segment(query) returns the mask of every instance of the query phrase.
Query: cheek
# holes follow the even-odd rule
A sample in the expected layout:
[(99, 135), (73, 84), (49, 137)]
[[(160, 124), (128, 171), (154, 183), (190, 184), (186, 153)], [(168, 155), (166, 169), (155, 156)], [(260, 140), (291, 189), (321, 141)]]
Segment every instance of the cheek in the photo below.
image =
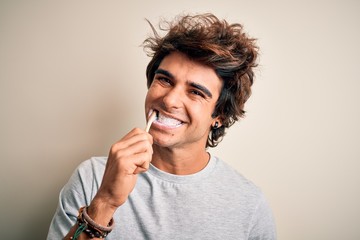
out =
[(151, 94), (152, 93), (148, 91), (145, 98), (145, 107), (147, 108), (151, 107), (149, 106), (151, 103), (153, 98)]
[(146, 97), (146, 101), (153, 99), (155, 96), (153, 96), (157, 93), (156, 92), (154, 88), (150, 86), (150, 87), (147, 92)]
[(212, 108), (208, 107), (210, 106), (205, 106), (202, 104), (196, 104), (192, 103), (190, 106), (189, 111), (191, 111), (191, 115), (195, 117), (197, 119), (201, 120), (204, 124), (212, 121)]
[(159, 95), (159, 93), (161, 90), (158, 85), (153, 83), (149, 88), (147, 92), (147, 95), (149, 95), (149, 97), (153, 97), (154, 96)]
[(153, 104), (157, 104), (154, 102), (159, 102), (161, 98), (161, 91), (160, 93), (159, 89), (155, 89), (154, 87), (150, 87), (146, 95), (145, 102), (145, 106), (148, 111), (150, 109)]

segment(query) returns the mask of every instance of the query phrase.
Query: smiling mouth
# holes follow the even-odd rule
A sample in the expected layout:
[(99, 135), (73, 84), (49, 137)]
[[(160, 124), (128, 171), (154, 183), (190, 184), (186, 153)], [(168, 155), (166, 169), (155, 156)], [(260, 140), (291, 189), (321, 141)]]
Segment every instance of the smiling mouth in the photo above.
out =
[(177, 127), (181, 125), (182, 125), (183, 122), (177, 119), (169, 117), (164, 115), (158, 111), (156, 111), (157, 113), (157, 117), (155, 121), (156, 123), (169, 127)]

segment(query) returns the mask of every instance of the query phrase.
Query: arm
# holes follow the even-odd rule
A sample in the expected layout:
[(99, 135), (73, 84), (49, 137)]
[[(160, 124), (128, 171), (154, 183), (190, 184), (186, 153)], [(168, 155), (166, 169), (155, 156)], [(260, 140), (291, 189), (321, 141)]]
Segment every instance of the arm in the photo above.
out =
[[(125, 203), (128, 197), (135, 185), (138, 173), (145, 172), (149, 167), (152, 156), (152, 136), (143, 130), (135, 128), (111, 147), (108, 159), (106, 165), (102, 181), (98, 191), (88, 207), (87, 212), (90, 218), (98, 224), (103, 226), (107, 226), (118, 207)], [(78, 227), (76, 222), (64, 239), (71, 239)], [(83, 233), (76, 239), (89, 239), (85, 233)]]
[(264, 196), (262, 194), (259, 203), (251, 220), (250, 227), (250, 229), (249, 240), (275, 240), (277, 239), (276, 232), (276, 228), (275, 223), (272, 212)]

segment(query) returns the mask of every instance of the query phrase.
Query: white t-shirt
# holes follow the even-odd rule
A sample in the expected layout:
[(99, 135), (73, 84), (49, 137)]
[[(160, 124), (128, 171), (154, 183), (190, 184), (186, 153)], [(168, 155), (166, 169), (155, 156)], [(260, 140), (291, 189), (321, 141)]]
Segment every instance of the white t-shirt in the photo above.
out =
[[(271, 211), (261, 191), (251, 182), (246, 179), (223, 161), (212, 156), (207, 166), (198, 173), (190, 175), (175, 175), (164, 172), (151, 165), (148, 171), (139, 175), (137, 182), (127, 201), (114, 214), (115, 229), (108, 235), (107, 239), (126, 240), (139, 240), (147, 239), (151, 240), (204, 239), (208, 240), (215, 239), (227, 240), (240, 239), (272, 240), (276, 239), (275, 225)], [(89, 204), (95, 195), (101, 183), (107, 158), (103, 157), (95, 157), (81, 163), (75, 171), (67, 184), (61, 190), (58, 207), (51, 223), (47, 239), (62, 239), (76, 222), (79, 208)]]

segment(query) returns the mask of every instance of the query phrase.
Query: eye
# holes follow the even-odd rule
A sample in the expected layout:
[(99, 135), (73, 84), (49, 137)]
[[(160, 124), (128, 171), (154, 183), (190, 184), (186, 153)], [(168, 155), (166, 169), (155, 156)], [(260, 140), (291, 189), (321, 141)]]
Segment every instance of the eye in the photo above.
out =
[(203, 98), (205, 98), (205, 96), (202, 92), (195, 89), (194, 89), (190, 91), (192, 94), (199, 96)]
[(160, 76), (156, 76), (156, 80), (157, 80), (163, 84), (168, 85), (172, 85), (172, 83), (170, 79), (166, 77), (159, 75)]

